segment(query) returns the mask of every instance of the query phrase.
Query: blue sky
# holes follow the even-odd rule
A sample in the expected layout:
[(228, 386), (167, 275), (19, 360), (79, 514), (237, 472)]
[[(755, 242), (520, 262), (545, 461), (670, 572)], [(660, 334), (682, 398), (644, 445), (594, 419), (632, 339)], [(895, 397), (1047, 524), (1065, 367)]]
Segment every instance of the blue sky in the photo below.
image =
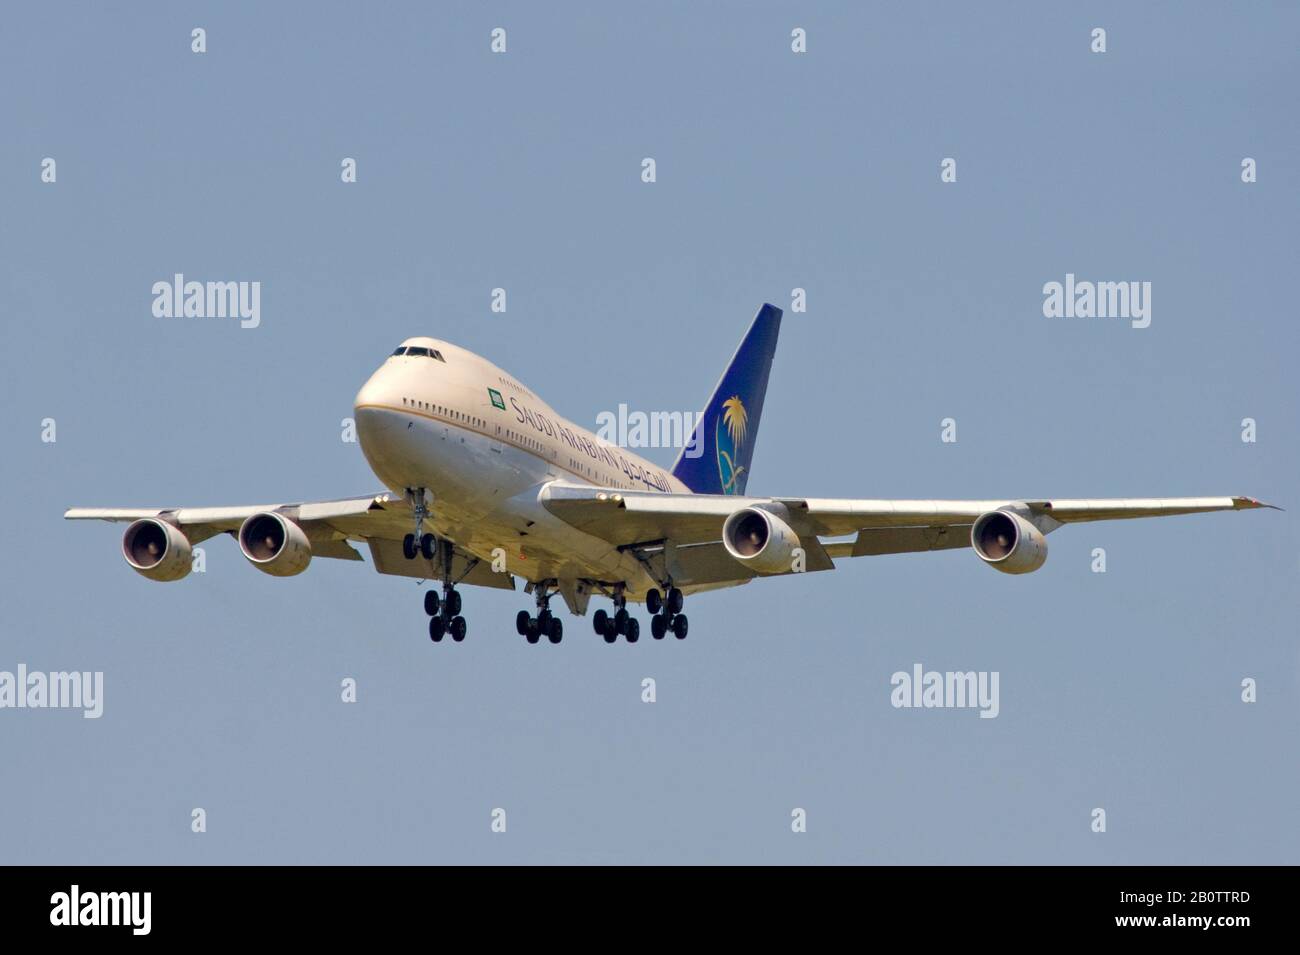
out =
[[(1288, 4), (999, 5), (569, 4), (136, 4), (108, 7), (24, 3), (11, 7), (0, 43), (0, 174), (4, 493), (9, 505), (0, 668), (103, 670), (105, 714), (0, 709), (0, 862), (915, 862), (1297, 863), (1297, 436), (1295, 299), (1298, 13)], [(1002, 577), (966, 551), (848, 561), (835, 570), (692, 598), (688, 640), (607, 646), (576, 620), (560, 646), (528, 646), (512, 628), (523, 594), (466, 592), (467, 642), (430, 644), (416, 583), (325, 559), (288, 581), (256, 574), (227, 539), (209, 542), (207, 573), (163, 586), (136, 577), (119, 558), (120, 527), (63, 522), (65, 506), (238, 503), (329, 498), (379, 489), (357, 447), (338, 438), (357, 388), (401, 339), (430, 333), (487, 355), (580, 424), (616, 407), (679, 411), (699, 407), (762, 301), (787, 308), (748, 490), (757, 494), (863, 497), (1057, 497), (1250, 494), (1291, 509), (1061, 529), (1041, 572)], [(262, 282), (261, 326), (153, 318), (150, 287), (174, 275)], [(913, 666), (1000, 672), (1000, 715), (890, 707), (890, 675)], [(1152, 326), (1043, 317), (1043, 285), (1066, 277), (1152, 282)], [(340, 183), (342, 158), (358, 160), (358, 183)], [(507, 29), (507, 53), (489, 52), (492, 28)], [(1089, 52), (1092, 28), (1107, 29), (1107, 53)], [(489, 311), (492, 288), (508, 290), (507, 313)], [(807, 313), (788, 311), (794, 287), (807, 289)], [(807, 30), (807, 54), (790, 52), (792, 28)], [(190, 52), (192, 28), (207, 29), (207, 53)], [(1092, 548), (1107, 549), (1107, 573), (1090, 572)], [(488, 829), (494, 807), (508, 810), (506, 834)], [(345, 677), (358, 681), (358, 703), (339, 702)], [(190, 832), (192, 808), (207, 810), (208, 832)], [(42, 158), (57, 160), (57, 183), (40, 182)], [(792, 808), (807, 810), (808, 832), (791, 833)], [(957, 182), (939, 182), (944, 157), (957, 159)], [(957, 443), (939, 441), (944, 417), (957, 420)], [(1242, 158), (1257, 160), (1258, 182), (1241, 182)], [(1258, 680), (1258, 703), (1240, 702), (1246, 677)], [(656, 679), (658, 702), (641, 703), (643, 678)], [(656, 159), (657, 182), (640, 181), (642, 158)], [(1089, 830), (1093, 808), (1107, 810), (1107, 832)], [(1244, 417), (1257, 420), (1258, 441), (1241, 442)]]

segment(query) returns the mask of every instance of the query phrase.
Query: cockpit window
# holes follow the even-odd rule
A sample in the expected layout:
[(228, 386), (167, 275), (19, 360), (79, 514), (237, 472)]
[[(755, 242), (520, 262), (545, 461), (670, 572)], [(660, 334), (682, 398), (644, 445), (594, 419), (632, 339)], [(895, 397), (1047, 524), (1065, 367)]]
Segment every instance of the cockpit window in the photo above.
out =
[(408, 357), (429, 357), (444, 362), (446, 361), (441, 352), (435, 349), (419, 346), (401, 346), (393, 354), (396, 356), (404, 355)]
[(441, 352), (436, 349), (419, 346), (403, 346), (398, 347), (392, 354), (395, 356), (404, 356), (430, 357), (445, 363), (446, 361)]

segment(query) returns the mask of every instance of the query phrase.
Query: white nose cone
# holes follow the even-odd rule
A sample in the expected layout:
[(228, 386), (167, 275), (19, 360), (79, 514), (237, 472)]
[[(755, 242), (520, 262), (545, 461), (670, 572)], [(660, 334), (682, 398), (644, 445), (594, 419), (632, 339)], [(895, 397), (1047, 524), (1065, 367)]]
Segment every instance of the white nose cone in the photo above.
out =
[(354, 411), (358, 412), (368, 406), (373, 407), (385, 404), (385, 390), (381, 382), (384, 376), (384, 370), (382, 367), (371, 376), (358, 392), (354, 400)]

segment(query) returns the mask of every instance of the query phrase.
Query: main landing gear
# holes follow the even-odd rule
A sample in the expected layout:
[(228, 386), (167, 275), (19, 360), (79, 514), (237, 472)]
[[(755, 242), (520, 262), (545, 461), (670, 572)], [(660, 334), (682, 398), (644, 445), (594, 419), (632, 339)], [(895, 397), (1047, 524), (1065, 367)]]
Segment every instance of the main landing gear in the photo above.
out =
[(467, 624), (465, 618), (460, 615), (461, 605), (461, 594), (449, 585), (444, 588), (444, 596), (440, 599), (437, 591), (427, 591), (424, 596), (425, 611), (430, 615), (429, 626), (429, 634), (432, 641), (439, 643), (448, 632), (454, 642), (462, 642), (467, 634)]
[(619, 635), (624, 635), (629, 643), (636, 643), (640, 635), (640, 625), (638, 620), (630, 616), (626, 608), (626, 599), (623, 585), (616, 586), (613, 598), (615, 611), (612, 616), (604, 610), (597, 610), (593, 616), (593, 628), (597, 634), (603, 636), (606, 643), (613, 644)]
[(563, 624), (560, 618), (553, 615), (549, 609), (549, 600), (553, 594), (547, 581), (536, 586), (535, 592), (537, 615), (532, 617), (527, 610), (521, 610), (516, 616), (516, 627), (519, 634), (524, 636), (529, 644), (537, 644), (543, 635), (553, 644), (561, 643), (563, 633)]
[[(660, 592), (653, 588), (647, 592), (646, 599), (647, 608), (655, 615), (651, 621), (651, 633), (655, 640), (662, 639), (669, 630), (681, 640), (687, 636), (688, 620), (681, 612), (685, 597), (676, 587), (669, 587), (667, 600), (661, 597)], [(623, 586), (618, 585), (613, 596), (615, 611), (612, 615), (603, 610), (598, 610), (593, 616), (593, 629), (608, 643), (614, 643), (619, 635), (624, 635), (629, 643), (638, 642), (640, 634), (639, 620), (630, 616), (626, 608), (626, 599)]]
[(431, 561), (440, 557), (443, 574), (441, 598), (436, 590), (427, 591), (423, 598), (425, 612), (429, 617), (429, 637), (434, 642), (439, 642), (449, 633), (454, 642), (464, 641), (467, 631), (467, 623), (461, 613), (461, 595), (455, 588), (451, 575), (454, 546), (450, 540), (439, 541), (434, 535), (423, 530), (424, 523), (429, 517), (428, 494), (425, 488), (407, 488), (407, 495), (414, 514), (414, 532), (405, 536), (402, 543), (404, 557), (409, 561), (421, 557)]
[(452, 542), (444, 540), (440, 542), (443, 552), (443, 564), (444, 570), (441, 599), (435, 590), (426, 591), (424, 595), (424, 608), (429, 617), (429, 635), (432, 641), (440, 642), (445, 634), (450, 633), (453, 641), (460, 642), (464, 640), (467, 630), (466, 619), (460, 615), (462, 607), (461, 593), (455, 589), (450, 572), (453, 549)]
[(662, 597), (659, 591), (653, 588), (648, 591), (646, 597), (647, 608), (653, 615), (651, 622), (651, 632), (654, 639), (661, 640), (670, 630), (678, 640), (686, 638), (688, 631), (688, 618), (681, 612), (684, 604), (684, 596), (681, 590), (675, 587), (668, 587), (666, 598)]

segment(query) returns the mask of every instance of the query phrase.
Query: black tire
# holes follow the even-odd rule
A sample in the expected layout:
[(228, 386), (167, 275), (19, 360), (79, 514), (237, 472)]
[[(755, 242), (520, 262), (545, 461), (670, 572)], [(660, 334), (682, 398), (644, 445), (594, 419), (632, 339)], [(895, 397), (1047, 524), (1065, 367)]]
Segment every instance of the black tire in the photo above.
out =
[(452, 619), (450, 628), (452, 639), (456, 642), (460, 642), (464, 640), (467, 632), (467, 624), (464, 616), (457, 616)]
[(548, 633), (548, 638), (552, 644), (560, 644), (563, 634), (563, 627), (562, 620), (557, 617), (553, 617), (551, 621)]
[(656, 588), (651, 588), (646, 595), (646, 606), (649, 613), (654, 614), (658, 613), (663, 603), (660, 592)]
[(681, 590), (674, 587), (668, 591), (667, 605), (672, 614), (678, 614), (682, 611), (684, 604), (684, 596)]
[(626, 634), (628, 622), (630, 618), (628, 613), (625, 608), (619, 608), (616, 612), (613, 618), (616, 632), (620, 634)]
[(445, 634), (446, 628), (446, 624), (442, 617), (438, 616), (430, 617), (429, 626), (429, 633), (430, 637), (433, 642), (440, 642)]
[(445, 602), (448, 614), (452, 616), (460, 615), (462, 606), (461, 596), (458, 591), (452, 590), (446, 594)]
[(662, 640), (667, 632), (667, 620), (664, 616), (656, 614), (651, 620), (651, 631), (652, 637), (656, 640)]
[(639, 640), (640, 630), (639, 621), (635, 618), (631, 618), (627, 621), (626, 630), (626, 638), (629, 643), (634, 643)]
[(434, 537), (431, 533), (424, 533), (419, 540), (419, 549), (422, 556), (427, 559), (432, 560), (436, 557), (436, 541)]
[(525, 635), (526, 639), (529, 644), (534, 644), (538, 643), (541, 634), (535, 619), (530, 619), (528, 629)]
[(554, 618), (549, 610), (544, 609), (537, 614), (537, 623), (539, 632), (543, 635), (549, 635), (551, 624)]
[(527, 635), (529, 625), (531, 621), (531, 616), (529, 612), (525, 610), (521, 610), (517, 615), (516, 620), (516, 627), (519, 635)]
[(605, 643), (612, 644), (617, 640), (617, 631), (614, 623), (612, 619), (607, 619), (603, 635)]
[(682, 640), (686, 638), (688, 631), (688, 621), (686, 615), (680, 614), (675, 616), (672, 622), (672, 629), (674, 634), (677, 639)]
[(606, 630), (606, 626), (609, 616), (605, 610), (599, 609), (593, 614), (593, 627), (596, 634), (604, 636)]
[(431, 590), (424, 593), (424, 608), (427, 615), (432, 616), (438, 615), (440, 606), (440, 602), (439, 597), (436, 591)]
[(418, 551), (414, 534), (408, 534), (404, 536), (402, 545), (404, 557), (408, 560), (414, 560)]

